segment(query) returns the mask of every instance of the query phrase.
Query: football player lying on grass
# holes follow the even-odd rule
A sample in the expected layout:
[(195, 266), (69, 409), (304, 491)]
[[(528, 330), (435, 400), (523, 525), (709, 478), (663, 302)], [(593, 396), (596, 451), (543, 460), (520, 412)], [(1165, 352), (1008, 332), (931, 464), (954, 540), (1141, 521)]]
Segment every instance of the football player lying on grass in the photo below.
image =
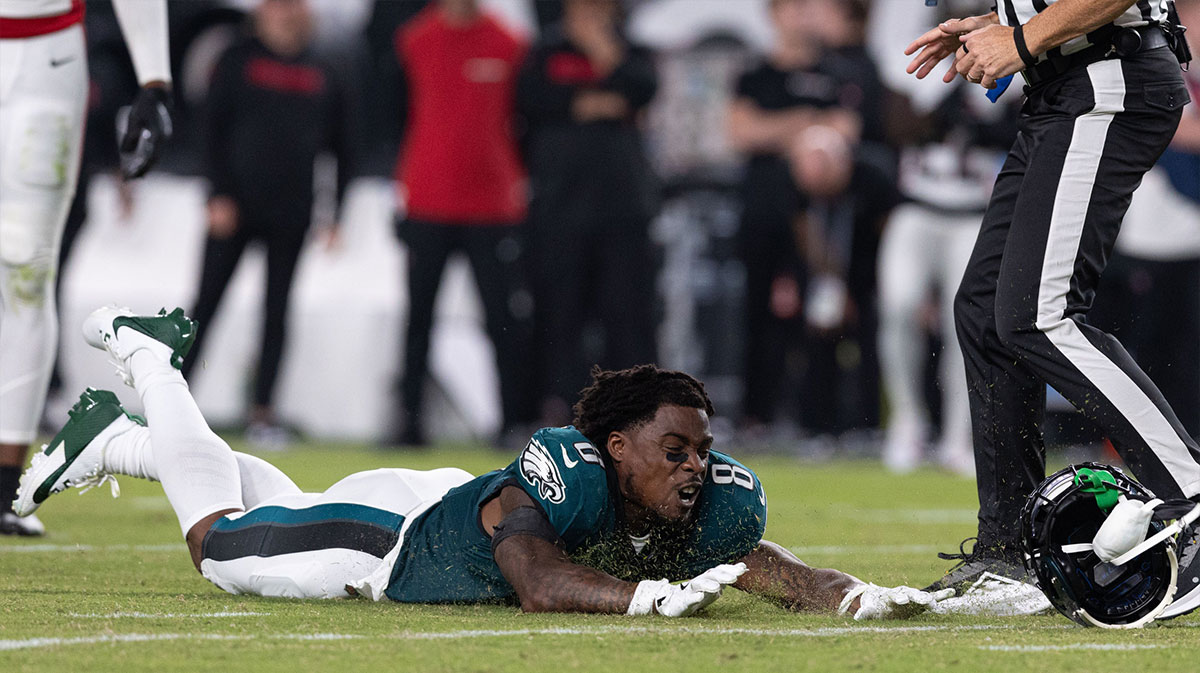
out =
[(597, 371), (575, 408), (575, 427), (540, 429), (510, 466), (475, 478), (453, 467), (434, 470), (378, 469), (348, 476), (322, 493), (304, 493), (282, 472), (258, 458), (235, 452), (208, 428), (177, 368), (193, 339), (194, 323), (179, 310), (145, 318), (107, 307), (94, 312), (83, 324), (88, 343), (107, 352), (143, 401), (148, 422), (124, 412), (113, 393), (88, 389), (70, 413), (70, 420), (25, 473), (15, 506), (17, 513), (30, 514), (50, 495), (71, 487), (98, 485), (120, 474), (160, 481), (182, 527), (195, 567), (208, 579), (227, 592), (305, 598), (364, 596), (407, 602), (463, 603), (519, 601), (522, 610), (688, 616), (712, 603), (728, 584), (797, 611), (849, 612), (855, 619), (902, 618), (922, 612), (950, 593), (932, 594), (908, 587), (882, 588), (835, 570), (810, 568), (781, 546), (764, 540), (766, 497), (755, 474), (732, 458), (712, 450), (711, 404), (699, 382), (686, 374), (646, 365), (616, 372)]

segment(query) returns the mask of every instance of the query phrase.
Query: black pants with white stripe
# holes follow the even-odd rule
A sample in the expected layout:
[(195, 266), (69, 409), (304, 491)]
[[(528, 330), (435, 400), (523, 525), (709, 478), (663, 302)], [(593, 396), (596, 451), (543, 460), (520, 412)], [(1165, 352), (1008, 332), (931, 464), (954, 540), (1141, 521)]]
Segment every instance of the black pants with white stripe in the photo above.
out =
[(1112, 336), (1086, 324), (1085, 317), (1135, 188), (1172, 138), (1188, 96), (1175, 60), (1167, 49), (1156, 49), (1125, 60), (1106, 60), (1073, 70), (1028, 91), (1020, 122), (1020, 133), (1000, 173), (982, 228), (956, 299), (956, 326), (966, 365), (973, 424), (979, 499), (979, 546), (1014, 549), (1019, 539), (1019, 517), (1025, 498), (1044, 479), (1045, 459), (1041, 430), (1047, 382), (1101, 426), (1135, 475), (1161, 498), (1193, 496), (1200, 492), (1200, 452), (1156, 387)]

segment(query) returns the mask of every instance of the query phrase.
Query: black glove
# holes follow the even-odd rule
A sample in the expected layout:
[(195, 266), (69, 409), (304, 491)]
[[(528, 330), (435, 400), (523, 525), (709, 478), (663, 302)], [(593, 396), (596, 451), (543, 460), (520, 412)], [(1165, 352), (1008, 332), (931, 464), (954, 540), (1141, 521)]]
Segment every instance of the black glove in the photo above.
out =
[(162, 151), (162, 145), (171, 138), (173, 131), (171, 116), (169, 111), (170, 95), (164, 87), (151, 86), (141, 88), (125, 116), (119, 135), (120, 169), (124, 179), (140, 178), (150, 168)]

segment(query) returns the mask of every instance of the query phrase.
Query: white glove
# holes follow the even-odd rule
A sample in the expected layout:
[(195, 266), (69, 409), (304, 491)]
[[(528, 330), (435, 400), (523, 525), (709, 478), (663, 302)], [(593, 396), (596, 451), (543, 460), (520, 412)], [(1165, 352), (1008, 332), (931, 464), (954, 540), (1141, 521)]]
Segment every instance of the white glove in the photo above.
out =
[(724, 586), (734, 583), (747, 569), (744, 562), (730, 565), (718, 565), (690, 580), (677, 585), (672, 584), (666, 579), (640, 581), (627, 611), (628, 615), (644, 615), (656, 612), (661, 615), (669, 617), (683, 617), (692, 615), (713, 602), (720, 596)]
[(1111, 511), (1095, 535), (1092, 542), (1093, 550), (1102, 561), (1109, 562), (1131, 550), (1145, 540), (1154, 510), (1163, 501), (1156, 499), (1144, 503), (1140, 501), (1127, 499), (1123, 494), (1118, 503)]
[(912, 617), (933, 607), (941, 600), (952, 597), (955, 593), (954, 589), (945, 589), (935, 592), (926, 592), (907, 586), (883, 587), (873, 584), (861, 584), (850, 590), (843, 599), (838, 610), (838, 614), (846, 614), (855, 598), (860, 598), (860, 607), (854, 614), (854, 620), (881, 619), (891, 618), (902, 619)]

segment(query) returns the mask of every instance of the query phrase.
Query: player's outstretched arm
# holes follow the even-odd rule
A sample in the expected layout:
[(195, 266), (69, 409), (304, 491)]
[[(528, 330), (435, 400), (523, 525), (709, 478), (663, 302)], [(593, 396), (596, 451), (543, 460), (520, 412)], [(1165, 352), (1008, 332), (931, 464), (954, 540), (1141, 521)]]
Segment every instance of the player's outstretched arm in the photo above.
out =
[(637, 588), (635, 584), (622, 581), (605, 573), (572, 563), (562, 547), (557, 532), (531, 498), (520, 487), (510, 486), (504, 488), (495, 500), (485, 505), (482, 518), (485, 526), (494, 525), (492, 549), (495, 560), (502, 573), (515, 590), (525, 612), (570, 612), (625, 613)]
[(636, 590), (636, 584), (625, 582), (596, 570), (572, 563), (561, 548), (550, 542), (534, 536), (521, 534), (506, 538), (495, 547), (494, 553), (497, 564), (506, 578), (516, 591), (522, 610), (526, 612), (565, 612), (626, 613)]
[(499, 569), (515, 590), (525, 612), (580, 612), (640, 615), (655, 614), (672, 617), (690, 616), (717, 599), (725, 586), (734, 582), (745, 569), (743, 565), (719, 565), (678, 586), (663, 580), (635, 583), (623, 581), (597, 570), (571, 562), (545, 515), (519, 487), (504, 488), (498, 499), (501, 519), (493, 531), (493, 554)]
[(832, 611), (837, 609), (842, 599), (850, 590), (863, 583), (853, 576), (831, 569), (821, 569), (810, 567), (786, 549), (774, 543), (763, 540), (756, 549), (741, 560), (749, 568), (734, 586), (739, 589), (759, 596), (792, 610), (809, 612)]
[(763, 540), (755, 550), (741, 560), (748, 569), (733, 586), (739, 589), (757, 595), (792, 610), (810, 612), (837, 612), (841, 614), (852, 614), (856, 620), (888, 618), (906, 618), (923, 612), (939, 600), (953, 595), (953, 589), (931, 594), (905, 586), (895, 587), (882, 587), (864, 582), (838, 570), (813, 568), (805, 564), (793, 554), (777, 544)]

